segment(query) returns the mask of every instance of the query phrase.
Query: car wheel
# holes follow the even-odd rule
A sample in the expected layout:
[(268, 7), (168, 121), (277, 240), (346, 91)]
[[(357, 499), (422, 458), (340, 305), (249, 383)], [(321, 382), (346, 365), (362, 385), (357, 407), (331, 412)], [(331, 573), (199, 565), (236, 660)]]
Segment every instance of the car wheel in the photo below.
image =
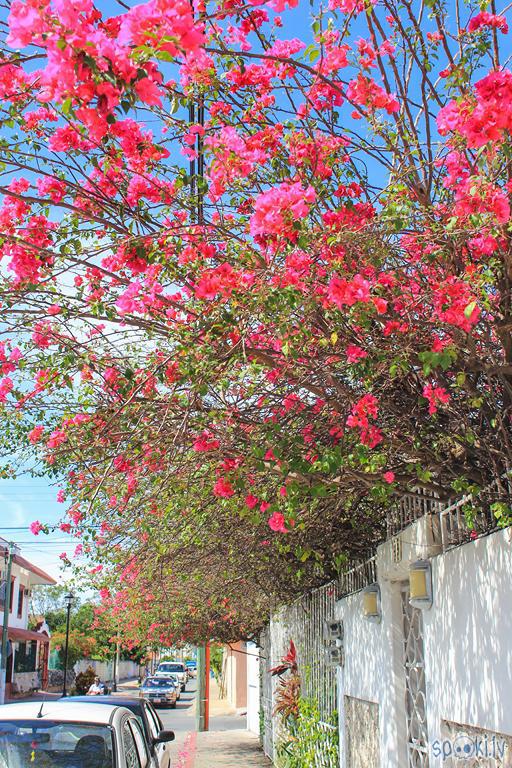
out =
[(171, 708), (174, 709), (176, 709), (177, 703), (175, 700), (174, 703), (171, 704)]

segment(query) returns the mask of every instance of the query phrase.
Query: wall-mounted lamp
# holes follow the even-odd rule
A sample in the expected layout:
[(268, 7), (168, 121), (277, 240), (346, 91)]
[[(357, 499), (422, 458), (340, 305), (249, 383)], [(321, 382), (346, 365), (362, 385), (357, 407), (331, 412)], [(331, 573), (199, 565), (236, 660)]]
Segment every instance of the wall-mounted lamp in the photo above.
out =
[(363, 589), (362, 594), (362, 606), (364, 618), (370, 621), (378, 623), (381, 621), (382, 616), (381, 601), (380, 588), (378, 584), (371, 584)]
[(432, 578), (431, 563), (427, 560), (420, 560), (413, 563), (409, 569), (409, 578), (410, 604), (421, 609), (427, 609), (431, 608), (433, 600)]

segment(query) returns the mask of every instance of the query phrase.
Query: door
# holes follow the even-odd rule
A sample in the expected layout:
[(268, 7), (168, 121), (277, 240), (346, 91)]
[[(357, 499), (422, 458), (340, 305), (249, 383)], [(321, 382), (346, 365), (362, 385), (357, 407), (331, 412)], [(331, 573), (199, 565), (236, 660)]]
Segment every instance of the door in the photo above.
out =
[(403, 641), (403, 655), (406, 687), (405, 700), (406, 719), (407, 729), (408, 768), (429, 768), (429, 754), (426, 697), (425, 662), (423, 628), (423, 614), (421, 609), (412, 606), (409, 601), (410, 596), (408, 583), (403, 583), (401, 592)]

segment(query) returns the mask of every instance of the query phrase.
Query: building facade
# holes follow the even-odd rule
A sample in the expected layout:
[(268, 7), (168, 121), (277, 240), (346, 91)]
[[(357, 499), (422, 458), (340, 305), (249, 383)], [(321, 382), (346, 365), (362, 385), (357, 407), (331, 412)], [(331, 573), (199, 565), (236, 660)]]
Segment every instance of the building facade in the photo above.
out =
[(56, 583), (52, 577), (23, 557), (17, 547), (14, 553), (12, 564), (10, 584), (5, 584), (9, 551), (9, 544), (0, 538), (1, 581), (4, 586), (0, 594), (0, 638), (2, 634), (2, 620), (4, 615), (6, 590), (9, 589), (8, 640), (8, 653), (6, 671), (6, 698), (32, 690), (47, 687), (48, 677), (49, 644), (50, 640), (48, 628), (43, 621), (39, 622), (36, 631), (28, 630), (30, 591), (36, 585), (52, 586)]
[[(404, 526), (402, 518), (373, 556), (342, 574), (339, 578), (276, 612), (260, 638), (260, 717), (262, 741), (266, 754), (275, 760), (283, 737), (279, 719), (274, 716), (276, 681), (268, 671), (281, 660), (292, 639), (296, 647), (303, 695), (317, 703), (320, 717), (314, 768), (512, 768), (512, 527), (497, 529), (491, 504), (481, 499), (475, 529), (469, 529), (465, 519), (466, 497), (449, 506), (420, 497)], [(338, 732), (338, 755), (322, 753), (322, 730), (332, 732), (334, 726)]]

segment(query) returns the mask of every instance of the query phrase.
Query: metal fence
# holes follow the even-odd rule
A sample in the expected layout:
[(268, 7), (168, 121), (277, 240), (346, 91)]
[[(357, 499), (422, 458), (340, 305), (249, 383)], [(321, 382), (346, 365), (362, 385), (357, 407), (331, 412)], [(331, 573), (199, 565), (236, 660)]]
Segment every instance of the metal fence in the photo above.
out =
[[(301, 680), (301, 696), (314, 700), (318, 705), (321, 720), (317, 727), (322, 731), (336, 730), (330, 722), (337, 708), (336, 668), (329, 664), (325, 655), (324, 620), (333, 618), (335, 603), (346, 594), (360, 589), (376, 580), (375, 557), (362, 562), (354, 563), (337, 579), (303, 596), (290, 605), (283, 607), (272, 616), (270, 623), (262, 633), (260, 640), (262, 660), (261, 668), (262, 716), (262, 740), (264, 751), (269, 757), (274, 758), (277, 744), (286, 737), (278, 718), (272, 717), (278, 678), (273, 678), (269, 670), (277, 665), (288, 651), (292, 639), (296, 647), (298, 667)], [(323, 747), (321, 738), (316, 748), (315, 768), (337, 768), (338, 760), (332, 755), (332, 751)]]
[(474, 494), (468, 494), (459, 498), (442, 501), (434, 494), (419, 490), (402, 497), (388, 515), (387, 526), (387, 538), (391, 539), (420, 518), (429, 515), (435, 522), (432, 527), (435, 542), (440, 544), (443, 552), (479, 536), (488, 534), (499, 529), (506, 522), (497, 518), (496, 502), (501, 502), (510, 507), (512, 500), (512, 478), (510, 470), (481, 490)]

